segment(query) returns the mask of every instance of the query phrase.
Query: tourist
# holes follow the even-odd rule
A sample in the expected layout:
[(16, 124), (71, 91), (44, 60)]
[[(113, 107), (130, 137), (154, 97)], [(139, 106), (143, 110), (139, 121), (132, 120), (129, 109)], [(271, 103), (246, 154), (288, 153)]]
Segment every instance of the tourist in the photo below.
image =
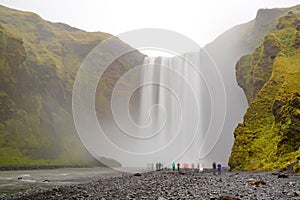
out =
[(180, 170), (180, 163), (177, 163), (177, 168), (179, 172)]
[(175, 170), (176, 164), (174, 163), (176, 162), (172, 162), (172, 167), (174, 172)]
[(199, 172), (203, 172), (204, 170), (202, 163), (200, 163), (199, 168)]
[(217, 166), (218, 170), (218, 175), (221, 175), (222, 166), (220, 162), (219, 162)]
[(213, 162), (212, 166), (213, 168), (213, 175), (216, 175), (216, 162)]

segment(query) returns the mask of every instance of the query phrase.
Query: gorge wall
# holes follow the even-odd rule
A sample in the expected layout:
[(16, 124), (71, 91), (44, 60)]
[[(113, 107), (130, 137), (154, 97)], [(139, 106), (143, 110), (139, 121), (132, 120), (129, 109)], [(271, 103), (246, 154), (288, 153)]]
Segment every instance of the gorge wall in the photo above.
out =
[[(61, 23), (52, 23), (44, 20), (34, 13), (23, 12), (0, 6), (0, 159), (0, 165), (75, 165), (96, 164), (96, 162), (83, 147), (76, 132), (72, 114), (72, 94), (73, 84), (78, 69), (82, 61), (91, 50), (102, 41), (110, 37), (110, 34), (98, 32), (90, 33), (77, 29)], [(125, 55), (116, 60), (105, 73), (99, 84), (96, 99), (98, 116), (107, 116), (111, 92), (114, 85), (120, 76), (133, 66), (141, 64), (145, 56), (136, 51), (129, 55)], [(112, 49), (127, 45), (118, 39)]]
[(229, 162), (230, 167), (234, 169), (245, 170), (272, 170), (285, 167), (296, 160), (300, 155), (300, 83), (299, 79), (300, 75), (300, 51), (299, 47), (300, 31), (300, 21), (299, 8), (288, 13), (279, 19), (276, 26), (276, 30), (265, 36), (262, 44), (258, 46), (252, 54), (243, 56), (236, 64), (236, 75), (239, 86), (243, 89), (247, 97), (249, 103), (249, 107), (244, 117), (244, 122), (238, 125), (234, 132), (235, 139)]

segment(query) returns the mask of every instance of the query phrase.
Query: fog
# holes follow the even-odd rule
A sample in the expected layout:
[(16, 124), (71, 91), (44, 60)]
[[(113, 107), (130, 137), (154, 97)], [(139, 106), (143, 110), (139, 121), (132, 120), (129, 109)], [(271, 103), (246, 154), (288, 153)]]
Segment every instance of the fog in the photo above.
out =
[(24, 1), (16, 0), (0, 0), (1, 4), (9, 7), (27, 11), (35, 12), (45, 19), (54, 22), (62, 22), (87, 31), (97, 31), (106, 32), (117, 35), (127, 31), (143, 28), (158, 28), (167, 29), (178, 32), (185, 35), (195, 41), (202, 47), (211, 42), (218, 36), (235, 25), (249, 21), (255, 18), (257, 10), (263, 8), (288, 7), (298, 4), (298, 0), (254, 0), (245, 2), (238, 0), (217, 1), (219, 0), (203, 1), (191, 0), (193, 1), (171, 0), (160, 1), (158, 0), (146, 1), (132, 0), (128, 1), (108, 0), (92, 0), (88, 1), (78, 0), (67, 0), (63, 1), (57, 0), (48, 0), (44, 1), (34, 0), (28, 0)]

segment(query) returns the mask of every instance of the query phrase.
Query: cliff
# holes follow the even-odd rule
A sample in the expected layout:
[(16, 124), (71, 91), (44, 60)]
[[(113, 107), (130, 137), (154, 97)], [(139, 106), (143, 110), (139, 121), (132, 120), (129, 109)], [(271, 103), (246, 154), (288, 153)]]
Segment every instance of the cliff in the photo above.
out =
[(232, 169), (245, 170), (271, 170), (283, 168), (296, 161), (300, 154), (300, 83), (299, 79), (300, 75), (300, 51), (299, 47), (300, 33), (300, 9), (296, 9), (279, 18), (276, 26), (276, 30), (265, 36), (264, 40), (255, 50), (252, 54), (243, 56), (236, 64), (236, 75), (239, 86), (244, 90), (249, 103), (249, 107), (244, 117), (244, 121), (234, 130), (234, 143), (229, 161), (229, 164)]
[[(90, 33), (60, 23), (52, 23), (44, 20), (34, 13), (23, 12), (0, 6), (0, 165), (82, 165), (95, 163), (94, 159), (89, 155), (81, 143), (77, 134), (73, 120), (71, 107), (72, 103), (72, 89), (77, 71), (81, 63), (88, 53), (98, 44), (112, 35), (100, 32)], [(107, 115), (111, 91), (114, 85), (120, 76), (134, 66), (143, 62), (144, 56), (137, 51), (116, 59), (105, 73), (97, 91), (97, 110), (99, 115)], [(118, 39), (113, 48), (117, 48), (127, 45)]]
[[(228, 159), (230, 155), (234, 139), (233, 133), (238, 123), (241, 123), (244, 115), (248, 106), (248, 103), (243, 90), (239, 86), (236, 79), (236, 73), (235, 65), (241, 56), (248, 54), (254, 51), (256, 47), (262, 43), (266, 35), (276, 30), (276, 26), (280, 17), (285, 16), (290, 11), (297, 11), (300, 7), (300, 5), (288, 8), (261, 9), (257, 11), (256, 18), (246, 23), (238, 25), (228, 30), (223, 33), (211, 43), (205, 46), (203, 49), (209, 53), (210, 57), (201, 57), (200, 64), (208, 68), (216, 65), (220, 71), (226, 92), (226, 109), (227, 109), (224, 126), (216, 145), (213, 147), (215, 140), (214, 138), (204, 144), (204, 149), (208, 149), (214, 147), (207, 157), (209, 161), (217, 160), (223, 163), (228, 163)], [(209, 106), (211, 102), (208, 101), (203, 104), (207, 105), (203, 110), (204, 116), (208, 116), (202, 119), (204, 126), (208, 125), (210, 119)], [(216, 134), (215, 131), (207, 134), (212, 135)], [(218, 119), (216, 120), (220, 121), (222, 120)]]

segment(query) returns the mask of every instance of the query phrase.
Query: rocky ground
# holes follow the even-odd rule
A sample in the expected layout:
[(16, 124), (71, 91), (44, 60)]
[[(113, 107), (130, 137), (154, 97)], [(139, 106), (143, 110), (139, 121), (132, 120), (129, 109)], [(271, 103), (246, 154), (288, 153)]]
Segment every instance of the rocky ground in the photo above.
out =
[(50, 189), (36, 190), (31, 190), (23, 193), (19, 193), (12, 195), (6, 195), (0, 194), (0, 198), (5, 199), (161, 199), (224, 199), (272, 199), (276, 200), (281, 199), (300, 199), (300, 175), (290, 175), (275, 173), (229, 172), (225, 172), (221, 175), (214, 175), (209, 171), (199, 173), (192, 170), (184, 170), (180, 172), (176, 171), (165, 170), (165, 171), (131, 174), (121, 174), (110, 176), (96, 177), (95, 180), (88, 183), (75, 185), (62, 186)]

